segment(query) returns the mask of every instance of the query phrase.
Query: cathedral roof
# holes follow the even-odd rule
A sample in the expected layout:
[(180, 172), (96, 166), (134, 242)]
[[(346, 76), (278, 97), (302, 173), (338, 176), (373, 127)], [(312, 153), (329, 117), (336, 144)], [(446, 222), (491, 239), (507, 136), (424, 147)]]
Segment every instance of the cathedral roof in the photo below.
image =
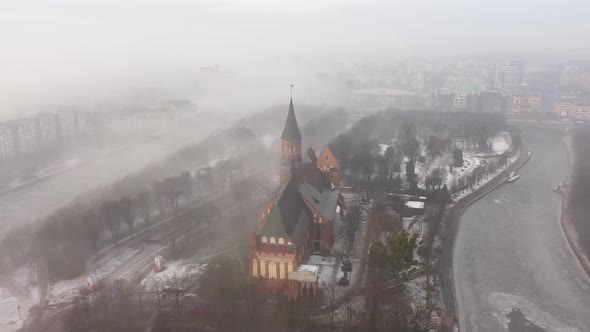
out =
[(296, 140), (301, 140), (301, 135), (296, 118), (292, 98), (290, 102), (288, 114), (286, 122), (281, 136), (281, 140), (287, 140), (285, 141)]
[(296, 178), (292, 175), (281, 190), (277, 200), (271, 209), (268, 217), (264, 224), (258, 232), (258, 235), (272, 236), (277, 237), (289, 238), (297, 245), (301, 245), (308, 227), (312, 220), (310, 212), (302, 198), (297, 183)]

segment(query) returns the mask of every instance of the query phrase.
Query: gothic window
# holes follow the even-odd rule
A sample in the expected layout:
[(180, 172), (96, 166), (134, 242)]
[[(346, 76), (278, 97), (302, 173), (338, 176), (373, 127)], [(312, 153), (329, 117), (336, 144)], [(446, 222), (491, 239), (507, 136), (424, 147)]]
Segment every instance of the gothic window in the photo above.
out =
[(257, 277), (258, 275), (258, 264), (256, 259), (254, 258), (252, 261), (252, 277)]
[(284, 244), (284, 240), (281, 236), (278, 240), (278, 244)]
[(271, 244), (275, 244), (276, 242), (276, 241), (275, 237), (270, 237), (270, 242)]
[(267, 243), (267, 237), (266, 236), (262, 236), (261, 239), (262, 243)]
[(261, 260), (260, 265), (260, 276), (264, 278), (265, 276), (266, 278), (266, 264), (264, 260)]
[(289, 261), (287, 266), (287, 270), (288, 272), (292, 272), (293, 270), (293, 262), (291, 261)]
[(277, 277), (276, 264), (274, 262), (270, 262), (269, 265), (269, 279), (277, 279)]
[(279, 267), (280, 279), (285, 279), (285, 266), (284, 262), (280, 262)]

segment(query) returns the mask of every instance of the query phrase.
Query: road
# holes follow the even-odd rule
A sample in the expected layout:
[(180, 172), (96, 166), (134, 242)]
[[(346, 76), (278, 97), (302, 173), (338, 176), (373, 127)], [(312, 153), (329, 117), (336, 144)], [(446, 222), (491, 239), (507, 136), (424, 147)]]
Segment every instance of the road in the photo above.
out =
[(208, 123), (199, 123), (195, 121), (190, 121), (190, 125), (174, 129), (173, 131), (159, 137), (139, 142), (103, 157), (99, 157), (85, 164), (49, 178), (17, 191), (0, 196), (0, 239), (12, 227), (33, 223), (40, 218), (46, 216), (58, 208), (65, 205), (78, 196), (103, 185), (110, 184), (178, 150), (190, 142), (196, 142), (208, 135), (216, 125)]
[(560, 197), (551, 189), (566, 178), (568, 170), (566, 153), (561, 138), (562, 130), (522, 125), (528, 149), (533, 152), (533, 157), (520, 171), (521, 178), (517, 182), (501, 186), (468, 208), (461, 219), (453, 260), (453, 270), (461, 331), (590, 331), (590, 283), (567, 244), (560, 223)]

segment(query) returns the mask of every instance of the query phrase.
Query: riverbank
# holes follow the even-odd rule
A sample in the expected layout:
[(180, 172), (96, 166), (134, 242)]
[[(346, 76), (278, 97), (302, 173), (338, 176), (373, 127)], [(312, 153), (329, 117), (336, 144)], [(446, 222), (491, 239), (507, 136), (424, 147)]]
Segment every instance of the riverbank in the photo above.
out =
[(458, 326), (458, 312), (453, 274), (453, 256), (456, 237), (458, 233), (460, 221), (462, 215), (468, 207), (501, 185), (505, 183), (507, 176), (512, 172), (518, 170), (526, 164), (531, 157), (523, 142), (523, 144), (519, 150), (519, 158), (502, 171), (483, 185), (459, 200), (449, 209), (443, 218), (441, 236), (441, 249), (439, 279), (440, 279), (442, 303), (444, 308), (443, 323), (443, 331), (455, 331)]
[(573, 177), (575, 173), (576, 161), (576, 157), (572, 142), (572, 138), (568, 134), (563, 140), (566, 149), (569, 168), (569, 174), (562, 187), (562, 192), (561, 197), (562, 201), (561, 206), (561, 226), (565, 236), (571, 248), (580, 264), (590, 279), (590, 260), (582, 245), (581, 240), (575, 226), (571, 210), (572, 198), (571, 185)]

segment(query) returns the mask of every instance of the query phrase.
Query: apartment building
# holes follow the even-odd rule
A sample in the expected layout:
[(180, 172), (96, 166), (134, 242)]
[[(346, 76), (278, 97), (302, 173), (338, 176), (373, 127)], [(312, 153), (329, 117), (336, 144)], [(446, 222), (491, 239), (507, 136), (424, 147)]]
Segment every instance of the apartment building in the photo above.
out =
[(9, 158), (14, 155), (15, 151), (15, 143), (14, 136), (13, 132), (10, 127), (6, 126), (0, 125), (0, 160), (4, 160)]
[(537, 94), (517, 94), (512, 96), (512, 113), (535, 113), (540, 111), (541, 101), (541, 96)]
[(58, 137), (57, 126), (57, 122), (56, 118), (54, 114), (42, 114), (37, 117), (38, 135), (39, 141), (42, 143), (51, 143), (56, 141)]
[(12, 128), (16, 148), (16, 152), (17, 151), (22, 153), (31, 151), (36, 148), (39, 142), (37, 132), (37, 127), (35, 121), (32, 119), (21, 119), (17, 120), (13, 120), (7, 124)]

